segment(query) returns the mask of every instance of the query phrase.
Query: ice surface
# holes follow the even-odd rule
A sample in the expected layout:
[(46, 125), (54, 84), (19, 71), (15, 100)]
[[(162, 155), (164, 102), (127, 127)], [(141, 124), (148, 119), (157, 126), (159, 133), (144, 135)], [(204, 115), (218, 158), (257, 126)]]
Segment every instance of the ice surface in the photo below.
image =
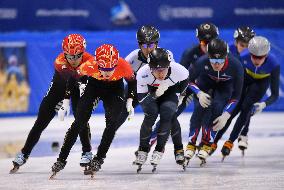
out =
[[(83, 176), (83, 170), (79, 165), (81, 144), (77, 141), (68, 159), (68, 162), (64, 170), (57, 174), (54, 180), (47, 180), (51, 174), (51, 166), (56, 160), (58, 153), (53, 153), (50, 148), (52, 141), (59, 141), (61, 145), (65, 134), (73, 119), (71, 116), (65, 122), (59, 122), (57, 118), (54, 119), (43, 133), (40, 141), (34, 149), (31, 156), (25, 165), (15, 174), (9, 174), (9, 171), (12, 167), (12, 158), (4, 158), (0, 159), (0, 189), (34, 189), (38, 190), (45, 189), (51, 190), (56, 189), (85, 189), (89, 190), (94, 189), (114, 189), (118, 190), (123, 189), (152, 189), (156, 190), (161, 189), (245, 189), (284, 189), (284, 113), (265, 113), (256, 116), (252, 119), (249, 134), (249, 147), (244, 158), (241, 157), (241, 152), (238, 150), (236, 142), (232, 154), (225, 159), (224, 163), (221, 163), (221, 155), (220, 150), (224, 141), (219, 141), (219, 146), (214, 155), (207, 160), (207, 164), (204, 168), (200, 168), (198, 158), (194, 157), (187, 171), (183, 172), (180, 166), (175, 163), (173, 153), (173, 146), (170, 140), (167, 145), (166, 151), (160, 164), (157, 168), (157, 173), (152, 174), (149, 159), (139, 175), (136, 172), (137, 166), (131, 165), (134, 158), (134, 152), (138, 145), (139, 131), (143, 116), (138, 114), (132, 121), (126, 123), (120, 128), (110, 149), (101, 171), (96, 174), (93, 180), (88, 176)], [(6, 143), (17, 142), (23, 143), (36, 118), (14, 118), (0, 119), (0, 142), (2, 145)], [(95, 152), (105, 125), (103, 116), (97, 115), (92, 117), (90, 122), (92, 134), (93, 152)], [(185, 146), (187, 142), (188, 129), (190, 114), (184, 114), (179, 119), (181, 122)], [(223, 140), (226, 140), (227, 133)]]

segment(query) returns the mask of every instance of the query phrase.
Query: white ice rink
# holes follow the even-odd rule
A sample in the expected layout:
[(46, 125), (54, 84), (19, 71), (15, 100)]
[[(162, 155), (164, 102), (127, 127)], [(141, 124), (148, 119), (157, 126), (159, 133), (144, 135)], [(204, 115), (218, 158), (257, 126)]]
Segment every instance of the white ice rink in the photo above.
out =
[[(244, 158), (241, 157), (241, 152), (238, 150), (236, 142), (232, 154), (226, 158), (225, 163), (220, 163), (221, 157), (220, 150), (226, 138), (219, 142), (219, 146), (214, 155), (207, 160), (207, 164), (204, 168), (200, 168), (198, 159), (194, 158), (185, 172), (174, 161), (172, 141), (168, 142), (165, 153), (156, 173), (152, 174), (151, 170), (152, 168), (148, 161), (140, 174), (136, 173), (136, 166), (131, 165), (134, 158), (134, 152), (138, 146), (138, 141), (140, 126), (143, 118), (142, 115), (138, 115), (131, 121), (127, 122), (119, 129), (101, 170), (96, 174), (94, 179), (83, 175), (83, 170), (79, 165), (81, 151), (81, 147), (78, 140), (70, 155), (66, 166), (64, 170), (57, 174), (54, 181), (48, 179), (51, 174), (51, 167), (56, 160), (58, 153), (51, 152), (51, 142), (55, 141), (59, 141), (61, 146), (66, 131), (69, 125), (72, 121), (72, 116), (63, 122), (59, 122), (56, 117), (43, 133), (40, 140), (26, 164), (15, 174), (9, 174), (9, 171), (12, 167), (12, 158), (4, 158), (0, 159), (0, 190), (13, 189), (25, 189), (29, 190), (33, 189), (37, 190), (46, 189), (50, 190), (57, 189), (84, 189), (88, 190), (95, 189), (113, 189), (117, 190), (124, 189), (129, 189), (133, 190), (140, 189), (144, 190), (151, 189), (156, 190), (160, 189), (164, 190), (169, 189), (185, 189), (189, 190), (194, 189), (251, 189), (255, 190), (268, 189), (284, 189), (284, 113), (265, 113), (253, 117), (250, 128), (249, 137), (249, 147)], [(35, 118), (8, 118), (6, 119), (0, 119), (0, 144), (4, 145), (17, 142), (21, 146), (34, 122)], [(104, 127), (104, 117), (96, 115), (92, 117), (90, 124), (92, 133), (93, 153), (95, 153)], [(178, 119), (181, 121), (184, 145), (187, 143), (188, 129), (190, 115), (184, 114)], [(227, 133), (225, 137), (229, 137)]]

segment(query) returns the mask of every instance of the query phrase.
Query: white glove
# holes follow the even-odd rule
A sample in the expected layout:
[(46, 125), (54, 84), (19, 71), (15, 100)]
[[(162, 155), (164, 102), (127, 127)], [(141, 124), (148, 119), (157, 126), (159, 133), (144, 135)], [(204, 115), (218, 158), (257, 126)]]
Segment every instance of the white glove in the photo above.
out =
[(79, 86), (80, 94), (80, 98), (84, 93), (85, 89), (87, 85), (83, 83), (80, 83)]
[(185, 96), (184, 95), (180, 95), (178, 99), (178, 105), (179, 107), (182, 103)]
[(159, 85), (155, 93), (157, 98), (158, 97), (159, 97), (163, 95), (165, 91), (169, 88), (169, 85), (167, 83), (163, 83)]
[(201, 92), (198, 92), (197, 96), (199, 100), (200, 105), (204, 108), (207, 108), (211, 103), (211, 99), (210, 95), (207, 95), (209, 94), (202, 92), (204, 91), (199, 91)]
[(126, 107), (128, 114), (129, 112), (128, 119), (129, 121), (132, 117), (133, 119), (134, 113), (134, 109), (132, 105), (133, 99), (132, 98), (128, 98), (126, 103)]
[(226, 112), (223, 112), (223, 114), (215, 119), (213, 122), (213, 131), (217, 131), (222, 129), (226, 124), (227, 121), (230, 117), (230, 113)]
[(261, 111), (266, 107), (266, 103), (264, 102), (258, 102), (254, 104), (253, 111), (253, 115), (263, 112)]
[(64, 99), (61, 107), (58, 112), (58, 116), (61, 121), (63, 121), (65, 116), (65, 113), (67, 117), (70, 113), (70, 99)]

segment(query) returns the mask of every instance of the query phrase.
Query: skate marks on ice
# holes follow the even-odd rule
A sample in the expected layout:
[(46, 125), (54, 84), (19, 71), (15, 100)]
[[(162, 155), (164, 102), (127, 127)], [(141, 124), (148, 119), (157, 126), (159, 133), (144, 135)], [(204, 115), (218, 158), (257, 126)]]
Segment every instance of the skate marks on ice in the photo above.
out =
[[(209, 186), (209, 185), (217, 189), (226, 187), (235, 188), (240, 187), (244, 188), (273, 189), (284, 186), (284, 163), (282, 154), (267, 155), (261, 156), (256, 155), (248, 156), (243, 159), (240, 154), (233, 154), (223, 163), (220, 162), (220, 155), (213, 156), (207, 159), (206, 167), (200, 168), (200, 160), (194, 157), (190, 163), (190, 167), (184, 172), (179, 165), (175, 163), (170, 146), (168, 146), (169, 150), (165, 154), (158, 167), (156, 173), (151, 172), (152, 167), (150, 163), (145, 164), (140, 174), (136, 174), (136, 167), (132, 166), (133, 152), (136, 147), (119, 149), (113, 149), (110, 153), (100, 171), (95, 174), (94, 180), (90, 180), (90, 176), (85, 176), (82, 169), (79, 165), (80, 153), (72, 153), (64, 170), (60, 171), (56, 176), (55, 180), (47, 180), (51, 172), (51, 167), (56, 157), (30, 158), (28, 162), (15, 174), (8, 174), (11, 159), (4, 160), (0, 160), (0, 176), (1, 180), (0, 189), (15, 189), (20, 186), (24, 189), (62, 189), (66, 188), (71, 189), (88, 189), (92, 188), (105, 189), (174, 189), (180, 189), (197, 188), (196, 183), (199, 189), (203, 189)], [(121, 152), (125, 152), (122, 156)], [(244, 160), (244, 165), (241, 161)]]

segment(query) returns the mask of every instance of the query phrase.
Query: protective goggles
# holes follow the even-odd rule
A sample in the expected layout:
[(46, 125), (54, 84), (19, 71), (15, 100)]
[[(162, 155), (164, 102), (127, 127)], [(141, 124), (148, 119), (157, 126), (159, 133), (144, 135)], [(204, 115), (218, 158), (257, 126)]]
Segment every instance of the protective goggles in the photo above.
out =
[(148, 43), (150, 44), (146, 43), (140, 43), (141, 46), (146, 49), (146, 48), (150, 48), (151, 49), (155, 47), (156, 43)]
[(224, 64), (225, 60), (226, 59), (209, 59), (210, 63), (213, 64)]
[(75, 55), (65, 54), (65, 57), (70, 60), (76, 60), (82, 57), (83, 53), (82, 53)]
[(252, 58), (255, 59), (262, 59), (266, 57), (266, 55), (262, 56), (258, 56), (251, 54)]
[(98, 68), (100, 71), (109, 72), (113, 71), (115, 68), (116, 67), (108, 68), (98, 67)]

